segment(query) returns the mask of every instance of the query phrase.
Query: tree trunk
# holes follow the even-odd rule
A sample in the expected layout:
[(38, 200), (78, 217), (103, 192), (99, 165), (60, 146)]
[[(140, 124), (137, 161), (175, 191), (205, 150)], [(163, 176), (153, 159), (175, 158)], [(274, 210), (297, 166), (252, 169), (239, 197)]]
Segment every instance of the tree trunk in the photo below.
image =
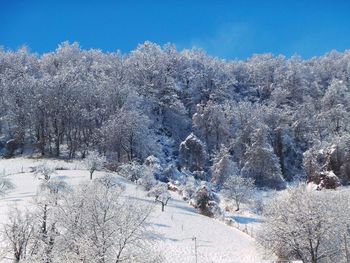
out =
[(234, 201), (236, 202), (236, 210), (234, 211), (239, 211), (240, 209), (240, 203), (238, 201)]
[(57, 137), (55, 142), (56, 146), (56, 156), (59, 157), (60, 153), (60, 141), (59, 137)]
[(47, 233), (47, 204), (45, 204), (44, 207), (43, 215), (42, 230), (43, 235), (46, 237)]
[(95, 171), (91, 170), (90, 173), (90, 180), (92, 180), (93, 172)]

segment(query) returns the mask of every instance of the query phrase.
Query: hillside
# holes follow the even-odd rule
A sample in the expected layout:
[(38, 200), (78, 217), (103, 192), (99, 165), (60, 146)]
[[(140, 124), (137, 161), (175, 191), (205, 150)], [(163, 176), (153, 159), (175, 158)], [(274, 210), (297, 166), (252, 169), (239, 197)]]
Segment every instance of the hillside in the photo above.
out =
[[(163, 254), (167, 262), (185, 262), (195, 262), (195, 251), (193, 237), (197, 239), (198, 262), (223, 262), (261, 262), (261, 255), (258, 251), (255, 246), (254, 240), (246, 234), (232, 227), (230, 227), (214, 219), (199, 215), (194, 208), (189, 206), (186, 202), (182, 201), (178, 194), (172, 193), (170, 202), (165, 208), (165, 212), (161, 212), (160, 206), (156, 205), (151, 217), (151, 223), (155, 232), (156, 246)], [(15, 189), (11, 190), (7, 195), (1, 198), (0, 203), (0, 223), (6, 222), (7, 212), (8, 206), (17, 206), (23, 209), (29, 207), (33, 198), (36, 194), (39, 183), (39, 179), (34, 176), (30, 171), (30, 167), (34, 167), (43, 161), (33, 159), (19, 158), (5, 160), (5, 159), (0, 160), (0, 171), (5, 170), (9, 177), (15, 185)], [(54, 176), (63, 180), (72, 185), (76, 185), (81, 182), (88, 180), (88, 171), (84, 170), (80, 170), (82, 166), (79, 162), (68, 162), (51, 160), (52, 165), (69, 170), (57, 170)], [(118, 181), (127, 187), (124, 194), (128, 198), (140, 200), (142, 202), (153, 203), (154, 199), (146, 196), (146, 192), (134, 184), (118, 176)], [(101, 176), (104, 172), (96, 172), (96, 176)]]

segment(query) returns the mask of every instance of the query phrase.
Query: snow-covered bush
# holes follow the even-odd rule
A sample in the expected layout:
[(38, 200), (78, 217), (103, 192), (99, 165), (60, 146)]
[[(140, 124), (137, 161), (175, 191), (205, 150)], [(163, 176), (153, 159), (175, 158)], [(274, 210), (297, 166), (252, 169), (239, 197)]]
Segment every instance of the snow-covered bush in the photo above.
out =
[(326, 171), (324, 172), (320, 172), (318, 180), (319, 180), (317, 187), (317, 190), (326, 189), (335, 189), (341, 185), (339, 178), (331, 171)]
[(61, 194), (68, 191), (70, 188), (66, 182), (58, 178), (52, 178), (48, 180), (43, 180), (40, 185), (41, 191), (47, 190), (52, 194)]
[[(185, 182), (185, 178), (186, 176), (183, 171), (181, 172), (177, 169), (176, 165), (172, 164), (170, 164), (164, 169), (162, 173), (164, 177), (167, 181), (177, 181), (183, 183)], [(160, 179), (162, 179), (161, 177)]]
[(23, 147), (23, 142), (17, 139), (11, 139), (7, 141), (5, 145), (5, 155), (4, 153), (5, 158), (10, 158), (14, 156), (16, 152), (19, 148)]
[(15, 186), (11, 181), (7, 175), (6, 177), (5, 171), (0, 173), (0, 196), (4, 195), (9, 191), (15, 188)]
[(148, 166), (149, 167), (153, 170), (161, 170), (162, 166), (161, 168), (161, 163), (159, 159), (159, 158), (156, 157), (152, 155), (148, 156), (144, 161), (144, 165)]
[(165, 173), (161, 164), (161, 161), (156, 157), (152, 155), (146, 158), (143, 164), (146, 167), (151, 170), (154, 175), (154, 177), (158, 180), (163, 182), (167, 182), (168, 180), (168, 179)]
[(124, 164), (118, 167), (118, 174), (129, 180), (133, 182), (135, 182), (139, 179), (144, 176), (145, 172), (145, 170), (149, 170), (149, 169), (142, 165), (136, 162), (132, 162), (130, 163)]
[(208, 184), (201, 184), (196, 190), (190, 202), (191, 205), (198, 209), (199, 213), (211, 217), (217, 216), (222, 213), (218, 205), (216, 196), (215, 195), (212, 191)]
[(137, 180), (137, 184), (142, 185), (146, 191), (148, 191), (152, 189), (152, 187), (153, 187), (157, 184), (157, 180), (156, 180), (152, 171), (145, 169), (143, 173), (142, 177)]
[(157, 184), (157, 180), (155, 178), (154, 173), (152, 168), (143, 164), (143, 165), (140, 164), (136, 162), (132, 162), (130, 163), (121, 165), (118, 169), (118, 173), (119, 175), (144, 187), (146, 191), (149, 191), (153, 186)]
[(185, 185), (182, 188), (182, 196), (183, 200), (190, 200), (193, 196), (196, 191), (197, 188), (199, 183), (198, 182), (193, 176), (188, 176), (190, 177), (187, 177)]
[(263, 213), (265, 204), (263, 199), (260, 197), (256, 197), (252, 198), (252, 199), (250, 203), (250, 208), (252, 212), (257, 214), (260, 215)]
[(117, 188), (123, 191), (125, 190), (125, 186), (119, 183), (117, 177), (112, 174), (107, 173), (102, 176), (98, 178), (97, 177), (94, 181), (99, 184), (107, 188), (113, 188), (113, 187), (117, 189)]
[(193, 175), (195, 179), (203, 181), (208, 181), (209, 177), (207, 172), (203, 171), (193, 171), (192, 174)]

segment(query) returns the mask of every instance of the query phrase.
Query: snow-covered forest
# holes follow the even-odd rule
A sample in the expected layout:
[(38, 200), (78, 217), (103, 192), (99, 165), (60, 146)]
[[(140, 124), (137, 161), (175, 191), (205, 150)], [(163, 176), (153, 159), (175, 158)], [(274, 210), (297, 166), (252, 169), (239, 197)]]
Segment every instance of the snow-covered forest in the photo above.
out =
[[(162, 47), (148, 41), (127, 54), (80, 49), (79, 44), (64, 42), (54, 52), (38, 55), (23, 47), (16, 51), (0, 49), (0, 151), (3, 158), (16, 158), (26, 156), (43, 159), (63, 159), (67, 161), (81, 161), (90, 182), (74, 187), (52, 177), (56, 170), (43, 162), (30, 172), (40, 181), (40, 194), (36, 196), (34, 214), (15, 209), (11, 211), (2, 235), (12, 250), (14, 262), (99, 262), (165, 262), (161, 254), (153, 251), (153, 242), (147, 222), (153, 208), (122, 198), (125, 189), (115, 178), (115, 173), (143, 187), (150, 199), (166, 213), (174, 191), (180, 193), (182, 198), (204, 215), (221, 219), (229, 223), (224, 211), (235, 214), (244, 209), (262, 218), (255, 236), (258, 245), (276, 258), (309, 262), (350, 262), (348, 247), (350, 216), (348, 209), (350, 198), (347, 186), (350, 179), (350, 51), (333, 52), (306, 60), (296, 56), (288, 58), (269, 54), (255, 55), (246, 60), (223, 60), (209, 56), (202, 50), (195, 49), (179, 51), (171, 44)], [(5, 171), (0, 181), (1, 190), (5, 196), (14, 187)], [(94, 171), (106, 170), (112, 174), (102, 175)], [(230, 203), (235, 207), (223, 207), (223, 202)], [(238, 257), (231, 262), (241, 262)]]
[(341, 184), (347, 184), (350, 177), (348, 145), (349, 117), (350, 52), (334, 52), (308, 60), (295, 56), (288, 59), (282, 56), (256, 55), (244, 61), (225, 61), (208, 56), (201, 50), (186, 50), (179, 53), (172, 44), (162, 47), (147, 41), (129, 54), (105, 53), (98, 50), (81, 50), (77, 44), (62, 43), (55, 52), (38, 56), (23, 48), (16, 51), (0, 50), (1, 144), (3, 154), (8, 157), (21, 153), (30, 147), (44, 156), (85, 157), (88, 151), (95, 150), (106, 156), (112, 166), (133, 161), (142, 163), (149, 154), (157, 157), (164, 164), (176, 164), (177, 169), (187, 169), (197, 177), (213, 182), (219, 186), (226, 177), (220, 171), (222, 165), (232, 165), (244, 176), (253, 178), (257, 186), (281, 189), (289, 182), (297, 178), (307, 178), (318, 183), (330, 170), (338, 177)]

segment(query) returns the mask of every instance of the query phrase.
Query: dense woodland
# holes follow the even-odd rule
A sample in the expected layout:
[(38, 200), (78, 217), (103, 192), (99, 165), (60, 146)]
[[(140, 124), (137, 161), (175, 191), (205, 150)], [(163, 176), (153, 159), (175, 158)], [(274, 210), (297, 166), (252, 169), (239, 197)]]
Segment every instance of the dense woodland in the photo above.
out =
[(83, 50), (76, 44), (62, 43), (55, 52), (39, 55), (22, 48), (16, 51), (0, 49), (0, 117), (1, 151), (5, 158), (31, 151), (40, 155), (70, 158), (84, 158), (90, 151), (97, 151), (106, 157), (112, 168), (129, 162), (143, 163), (147, 157), (153, 155), (159, 160), (164, 171), (160, 179), (166, 181), (170, 168), (189, 173), (202, 180), (210, 181), (219, 188), (232, 173), (253, 179), (257, 187), (264, 188), (284, 189), (287, 183), (296, 179), (313, 181), (321, 187), (332, 188), (350, 181), (350, 138), (349, 134), (350, 114), (350, 51), (341, 53), (333, 51), (323, 56), (305, 60), (297, 56), (289, 58), (269, 54), (255, 55), (246, 60), (227, 61), (209, 56), (202, 50), (195, 49), (179, 51), (172, 45), (160, 46), (150, 42), (146, 42), (128, 54), (103, 52), (99, 50)]

